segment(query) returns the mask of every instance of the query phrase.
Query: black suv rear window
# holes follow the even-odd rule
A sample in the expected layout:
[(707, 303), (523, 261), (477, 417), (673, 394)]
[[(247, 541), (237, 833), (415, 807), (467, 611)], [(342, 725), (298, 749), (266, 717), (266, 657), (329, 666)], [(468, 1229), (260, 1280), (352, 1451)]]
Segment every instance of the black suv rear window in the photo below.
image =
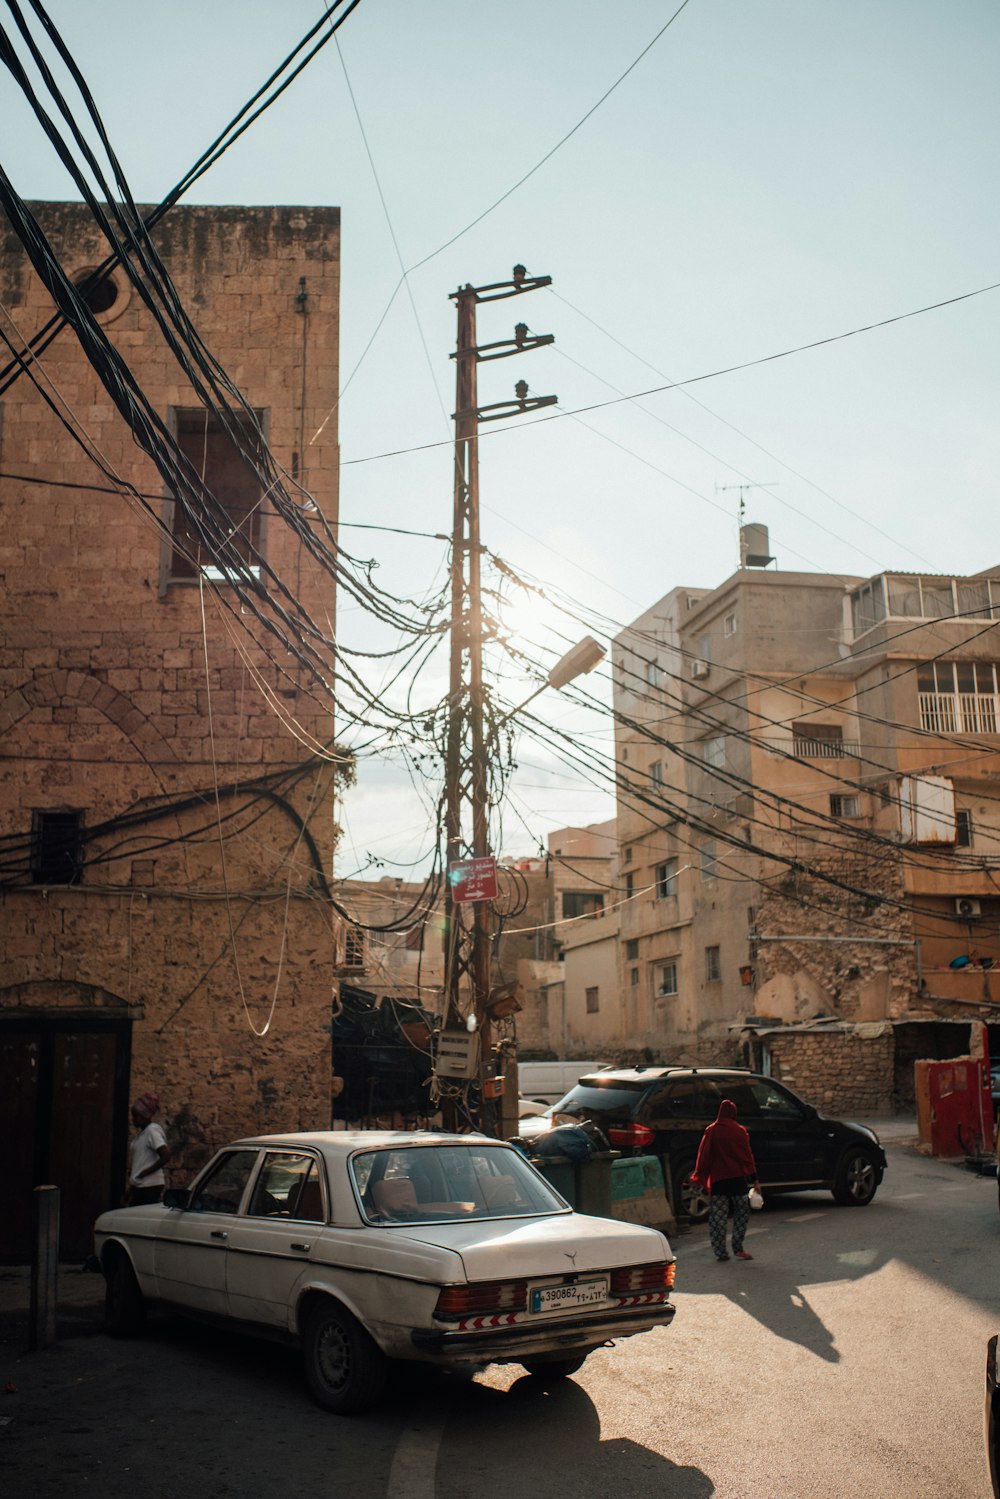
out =
[(601, 1113), (630, 1113), (649, 1083), (630, 1083), (616, 1080), (605, 1084), (581, 1082), (575, 1085), (553, 1109), (554, 1114), (566, 1113), (578, 1117)]

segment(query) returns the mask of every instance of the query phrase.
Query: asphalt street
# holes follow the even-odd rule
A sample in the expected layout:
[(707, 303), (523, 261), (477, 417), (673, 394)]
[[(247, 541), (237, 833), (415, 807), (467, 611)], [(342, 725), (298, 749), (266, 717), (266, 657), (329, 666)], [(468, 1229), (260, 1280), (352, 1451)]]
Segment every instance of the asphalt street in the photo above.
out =
[(981, 1431), (985, 1341), (1000, 1325), (996, 1256), (1000, 1233), (996, 1180), (921, 1156), (902, 1140), (889, 1141), (890, 1173), (869, 1209), (839, 1209), (825, 1193), (774, 1200), (750, 1221), (751, 1263), (714, 1261), (703, 1228), (678, 1238), (678, 1313), (673, 1325), (594, 1353), (576, 1378), (548, 1390), (513, 1365), (469, 1377), (414, 1368), (398, 1375), (383, 1410), (350, 1421), (323, 1414), (307, 1398), (296, 1353), (172, 1319), (157, 1318), (140, 1342), (113, 1342), (100, 1330), (100, 1277), (63, 1273), (60, 1342), (49, 1351), (25, 1353), (23, 1311), (13, 1310), (16, 1272), (0, 1270), (0, 1383), (0, 1447), (0, 1486), (6, 1499), (97, 1493), (104, 1499), (201, 1499), (221, 1495), (260, 1499), (292, 1490), (347, 1499), (458, 1499), (491, 1491), (510, 1499), (605, 1499), (608, 1494), (677, 1499), (972, 1499), (987, 1492)]

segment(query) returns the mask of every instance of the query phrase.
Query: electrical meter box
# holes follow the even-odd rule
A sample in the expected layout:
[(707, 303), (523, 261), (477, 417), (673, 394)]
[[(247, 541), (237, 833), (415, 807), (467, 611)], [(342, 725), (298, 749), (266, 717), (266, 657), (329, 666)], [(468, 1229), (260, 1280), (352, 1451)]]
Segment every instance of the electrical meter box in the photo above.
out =
[(474, 1078), (478, 1071), (479, 1049), (479, 1037), (477, 1033), (464, 1030), (444, 1030), (439, 1035), (436, 1048), (435, 1071), (439, 1076), (466, 1080)]

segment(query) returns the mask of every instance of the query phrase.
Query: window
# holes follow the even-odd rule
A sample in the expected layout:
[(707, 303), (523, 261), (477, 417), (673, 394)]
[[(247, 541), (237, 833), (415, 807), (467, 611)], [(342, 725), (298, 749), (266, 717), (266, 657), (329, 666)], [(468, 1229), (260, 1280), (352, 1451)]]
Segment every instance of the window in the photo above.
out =
[(797, 756), (807, 758), (841, 758), (847, 748), (843, 740), (843, 731), (841, 725), (806, 721), (798, 721), (792, 723), (793, 741), (793, 753)]
[(639, 982), (639, 972), (638, 968), (632, 968), (630, 971), (630, 982), (631, 986), (638, 986)]
[(656, 997), (669, 997), (674, 996), (678, 993), (677, 970), (677, 960), (672, 960), (656, 965)]
[(419, 952), (423, 951), (425, 926), (422, 923), (411, 928), (405, 933), (404, 940), (404, 946), (405, 950)]
[(562, 897), (562, 913), (565, 920), (589, 915), (596, 916), (602, 913), (604, 908), (604, 897), (602, 893), (589, 891), (585, 892), (577, 892), (565, 891)]
[(627, 898), (631, 898), (634, 893), (634, 874), (630, 871), (625, 874), (625, 889)]
[(666, 899), (677, 895), (676, 883), (678, 874), (678, 858), (672, 858), (657, 866), (655, 871), (656, 891), (656, 899)]
[(705, 974), (707, 982), (717, 982), (721, 980), (720, 946), (707, 946), (705, 950)]
[(586, 1009), (586, 1013), (596, 1013), (599, 1009), (599, 986), (587, 987), (585, 991)]
[(724, 616), (723, 625), (723, 634), (725, 638), (732, 637), (737, 631), (737, 617), (735, 611)]
[[(263, 496), (260, 479), (216, 417), (203, 408), (174, 410), (173, 418), (176, 440), (183, 454), (224, 512), (222, 516), (207, 514), (204, 529), (176, 498), (170, 502), (172, 543), (165, 565), (168, 580), (195, 579), (201, 569), (210, 578), (223, 579), (235, 572), (238, 562), (256, 573), (263, 538), (262, 505)], [(245, 442), (251, 453), (259, 450), (262, 442), (250, 417), (237, 418), (245, 434)], [(257, 410), (254, 415), (261, 425), (266, 414)]]
[(956, 820), (956, 835), (955, 842), (957, 847), (971, 847), (973, 843), (973, 830), (972, 815), (971, 810), (957, 809), (955, 814)]
[(634, 962), (638, 960), (639, 952), (639, 943), (638, 939), (628, 939), (625, 943), (625, 957), (627, 962)]
[(625, 846), (623, 849), (623, 863), (628, 864), (632, 863), (633, 853), (632, 846)]
[(703, 745), (703, 756), (705, 765), (710, 768), (724, 768), (726, 761), (726, 735), (717, 735), (706, 740)]
[(832, 794), (829, 799), (830, 805), (830, 816), (840, 818), (856, 818), (860, 816), (859, 799), (857, 795)]
[(210, 1176), (199, 1185), (197, 1192), (189, 1201), (189, 1212), (213, 1212), (235, 1215), (238, 1211), (246, 1185), (257, 1159), (257, 1150), (239, 1150), (226, 1153), (211, 1172)]
[(661, 787), (663, 784), (662, 761), (656, 761), (651, 764), (649, 773), (651, 782), (654, 787)]
[(649, 686), (655, 688), (659, 685), (660, 677), (660, 670), (656, 660), (647, 662), (646, 667), (646, 679)]
[(852, 626), (855, 637), (870, 629), (886, 616), (884, 581), (882, 577), (877, 577), (856, 590), (851, 596)]
[(83, 814), (79, 811), (36, 811), (32, 815), (32, 833), (30, 866), (33, 883), (44, 885), (73, 885), (81, 882), (83, 862)]
[(707, 881), (716, 877), (717, 867), (717, 854), (715, 840), (706, 840), (700, 847), (700, 872), (702, 881)]
[(937, 660), (917, 666), (917, 679), (920, 727), (938, 733), (963, 732), (977, 734), (997, 734), (1000, 723), (1000, 694), (998, 690), (998, 665), (994, 662)]
[(286, 1153), (269, 1153), (259, 1174), (248, 1211), (251, 1216), (279, 1217), (308, 1221), (323, 1221), (322, 1196), (316, 1164), (311, 1157)]
[(345, 933), (344, 964), (345, 968), (356, 969), (364, 969), (366, 960), (366, 950), (365, 933), (357, 928), (348, 926)]

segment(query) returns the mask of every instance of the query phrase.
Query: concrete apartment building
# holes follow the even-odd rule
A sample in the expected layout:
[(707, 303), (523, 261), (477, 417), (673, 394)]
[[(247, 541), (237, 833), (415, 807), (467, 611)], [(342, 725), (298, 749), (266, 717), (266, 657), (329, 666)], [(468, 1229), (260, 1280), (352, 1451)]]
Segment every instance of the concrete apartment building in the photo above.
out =
[(825, 1102), (880, 1109), (911, 1100), (914, 1058), (956, 1055), (966, 1048), (969, 1020), (1000, 1011), (1000, 886), (1000, 718), (994, 614), (1000, 602), (1000, 569), (960, 578), (887, 574), (868, 579), (770, 571), (750, 564), (711, 592), (675, 589), (618, 637), (614, 650), (618, 758), (632, 785), (619, 804), (620, 860), (627, 899), (621, 910), (619, 959), (627, 1025), (623, 1041), (667, 1059), (732, 1061), (739, 1056), (772, 1069)]
[[(10, 1165), (0, 1255), (23, 1253), (35, 1182), (62, 1186), (63, 1253), (86, 1254), (93, 1217), (123, 1190), (129, 1100), (147, 1089), (159, 1094), (180, 1180), (222, 1141), (250, 1130), (323, 1127), (330, 1115), (330, 1009), (335, 933), (329, 886), (334, 838), (331, 698), (297, 657), (247, 612), (208, 548), (199, 548), (152, 461), (141, 450), (71, 330), (64, 329), (37, 362), (38, 385), (24, 374), (0, 396), (0, 617), (0, 850), (0, 1117)], [(310, 525), (337, 524), (339, 209), (177, 207), (155, 228), (154, 240), (197, 331), (256, 413), (278, 465), (302, 484)], [(275, 596), (271, 573), (289, 585), (311, 619), (333, 621), (333, 579), (281, 514), (194, 389), (120, 268), (90, 302), (99, 326), (228, 514), (241, 556), (256, 568), (265, 602)], [(10, 229), (1, 243), (0, 282), (8, 338), (23, 344), (50, 318), (54, 304)], [(84, 204), (29, 204), (70, 279), (79, 281), (106, 257), (108, 246)], [(128, 500), (88, 458), (59, 416), (90, 440), (133, 495)]]

